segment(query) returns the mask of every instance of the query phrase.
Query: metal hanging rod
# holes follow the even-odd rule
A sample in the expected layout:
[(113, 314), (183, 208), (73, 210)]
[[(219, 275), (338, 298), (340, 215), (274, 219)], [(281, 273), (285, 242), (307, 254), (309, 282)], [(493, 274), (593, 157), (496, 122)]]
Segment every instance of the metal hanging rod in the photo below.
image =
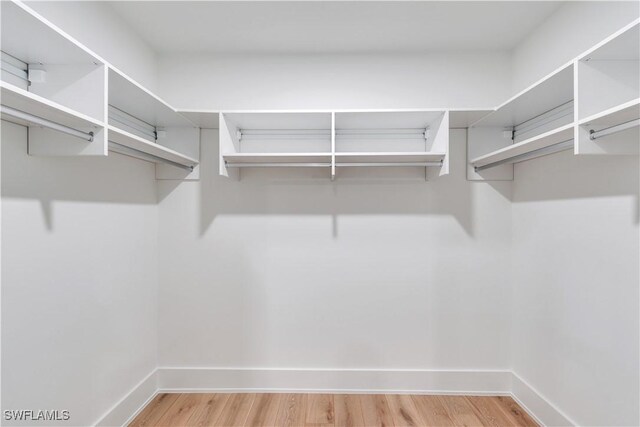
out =
[(513, 129), (514, 137), (528, 132), (539, 127), (562, 118), (573, 115), (574, 101), (570, 100), (538, 115), (514, 126)]
[(332, 163), (289, 163), (285, 162), (265, 163), (231, 163), (225, 162), (226, 167), (231, 168), (240, 168), (249, 167), (253, 168), (282, 167), (330, 167)]
[(124, 126), (124, 129), (131, 131), (139, 136), (156, 141), (158, 138), (158, 133), (156, 127), (126, 112), (121, 109), (109, 104), (108, 109), (109, 120)]
[(476, 172), (495, 167), (504, 164), (516, 163), (560, 152), (573, 148), (573, 138), (547, 147), (542, 148), (526, 153), (514, 156), (494, 162), (482, 166), (478, 166), (474, 168)]
[(144, 160), (151, 161), (155, 163), (156, 160), (185, 170), (193, 171), (194, 166), (181, 164), (158, 156), (135, 149), (109, 140), (109, 151), (110, 151)]
[(592, 129), (590, 132), (590, 139), (593, 140), (626, 130), (631, 128), (640, 126), (640, 119), (633, 120), (616, 125), (603, 129), (596, 131)]
[[(237, 132), (238, 141), (248, 137), (263, 138), (302, 137), (331, 137), (331, 130), (327, 129), (239, 129)], [(338, 129), (334, 132), (336, 136), (384, 136), (398, 138), (414, 138), (418, 137), (428, 139), (429, 135), (429, 127), (423, 128), (386, 128), (354, 129)]]
[(336, 167), (423, 167), (442, 166), (442, 161), (437, 162), (383, 162), (361, 163), (336, 163)]
[(0, 51), (0, 62), (2, 71), (6, 72), (28, 83), (28, 64), (9, 54), (3, 51)]
[[(336, 163), (335, 167), (421, 167), (442, 166), (442, 161), (438, 162), (382, 162), (360, 163)], [(284, 162), (266, 163), (230, 163), (226, 162), (226, 167), (235, 168), (252, 167), (250, 168), (271, 167), (330, 167), (332, 163), (288, 163)]]
[(91, 142), (93, 141), (94, 136), (94, 132), (85, 132), (36, 116), (32, 114), (3, 105), (0, 105), (0, 112), (5, 115), (12, 117), (19, 120), (23, 120), (33, 124), (48, 128)]

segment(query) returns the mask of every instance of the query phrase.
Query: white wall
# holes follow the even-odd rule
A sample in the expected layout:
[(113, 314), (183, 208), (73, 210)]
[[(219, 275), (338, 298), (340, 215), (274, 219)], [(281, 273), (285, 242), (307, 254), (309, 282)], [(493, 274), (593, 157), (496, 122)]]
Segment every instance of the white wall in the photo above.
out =
[(514, 318), (513, 367), (517, 374), (580, 425), (639, 425), (639, 401), (639, 270), (640, 261), (639, 238), (639, 166), (637, 157), (576, 157), (567, 152), (554, 156), (521, 164), (516, 167), (513, 211), (514, 273)]
[(142, 38), (130, 27), (125, 23), (107, 2), (99, 1), (25, 1), (27, 5), (119, 69), (146, 87), (152, 90), (157, 90), (157, 69), (156, 54)]
[[(640, 317), (638, 302), (640, 257), (639, 244), (639, 157), (578, 157), (564, 153), (516, 165), (513, 189), (513, 254), (514, 266), (513, 371), (579, 425), (639, 425), (640, 396), (638, 381)], [(520, 89), (570, 60), (637, 17), (639, 4), (634, 2), (623, 3), (567, 3), (514, 52), (514, 85)]]
[(160, 183), (160, 222), (160, 366), (181, 367), (489, 369), (503, 369), (509, 365), (509, 304), (510, 184), (491, 185), (468, 183), (465, 178), (465, 130), (453, 131), (453, 175), (425, 183), (423, 170), (417, 169), (410, 180), (375, 179), (376, 172), (330, 181), (323, 172), (244, 171), (240, 183), (217, 176), (217, 131), (205, 130), (202, 134), (202, 181), (182, 184)]
[(465, 54), (329, 55), (177, 55), (161, 56), (159, 60), (159, 80), (163, 96), (177, 108), (206, 109), (266, 109), (417, 108), (453, 106), (463, 108), (491, 108), (509, 96), (510, 63), (508, 54), (497, 51)]
[[(508, 302), (511, 295), (504, 264), (486, 269), (492, 259), (508, 259), (509, 227), (509, 184), (501, 184), (498, 191), (488, 184), (474, 185), (465, 181), (464, 135), (456, 132), (453, 175), (427, 183), (419, 170), (409, 182), (380, 179), (383, 170), (331, 183), (323, 173), (244, 171), (242, 182), (232, 182), (217, 175), (217, 136), (213, 131), (202, 131), (202, 182), (181, 184), (161, 183), (160, 328), (160, 365), (174, 367), (491, 369), (507, 368), (509, 359)], [(213, 109), (405, 108), (435, 106), (491, 106), (506, 98), (509, 84), (509, 56), (503, 53), (480, 54), (350, 55), (173, 55), (160, 57), (160, 83), (167, 100), (178, 107)]]
[(2, 128), (2, 380), (3, 409), (66, 409), (71, 411), (70, 425), (87, 425), (95, 423), (110, 408), (156, 367), (157, 319), (157, 246), (158, 214), (154, 169), (151, 164), (116, 155), (105, 158), (48, 158), (27, 156), (26, 128), (2, 121)]

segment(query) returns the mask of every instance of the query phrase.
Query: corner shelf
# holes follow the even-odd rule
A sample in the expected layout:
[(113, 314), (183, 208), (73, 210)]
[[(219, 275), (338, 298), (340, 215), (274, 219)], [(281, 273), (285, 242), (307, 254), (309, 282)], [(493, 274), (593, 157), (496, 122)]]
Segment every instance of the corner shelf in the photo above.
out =
[(198, 165), (199, 161), (158, 144), (146, 140), (138, 136), (113, 126), (109, 125), (107, 128), (109, 141), (118, 145), (120, 147), (115, 147), (111, 143), (108, 149), (117, 153), (136, 156), (138, 154), (146, 155), (145, 160), (160, 163), (164, 161), (186, 168), (190, 169)]
[(469, 128), (467, 150), (467, 179), (472, 180), (513, 180), (513, 163), (571, 148), (570, 140), (574, 138), (574, 64), (572, 63), (558, 69), (496, 108), (495, 112), (480, 119)]

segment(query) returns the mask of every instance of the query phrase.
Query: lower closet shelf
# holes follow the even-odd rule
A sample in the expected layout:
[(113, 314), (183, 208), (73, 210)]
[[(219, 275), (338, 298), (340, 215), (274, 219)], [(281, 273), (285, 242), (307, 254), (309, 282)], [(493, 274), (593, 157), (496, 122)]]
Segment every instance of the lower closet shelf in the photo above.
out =
[[(15, 110), (55, 123), (72, 128), (82, 129), (93, 128), (101, 128), (105, 125), (99, 121), (88, 116), (40, 96), (18, 87), (4, 82), (0, 82), (1, 91), (0, 96), (2, 106), (9, 107)], [(29, 125), (29, 120), (20, 120), (13, 117), (6, 117), (3, 113), (3, 119), (23, 125)]]
[(470, 162), (472, 166), (479, 168), (516, 158), (535, 151), (544, 149), (573, 139), (574, 131), (574, 125), (571, 123), (520, 142), (503, 148), (479, 157), (474, 158)]
[(199, 162), (197, 160), (179, 153), (163, 146), (149, 141), (130, 133), (109, 125), (108, 130), (109, 150), (115, 152), (122, 154), (129, 155), (158, 163), (168, 163), (180, 167), (190, 169), (196, 166)]
[(336, 165), (345, 164), (360, 164), (364, 165), (369, 164), (397, 164), (402, 167), (402, 164), (420, 164), (424, 163), (425, 165), (433, 163), (434, 166), (440, 165), (446, 155), (444, 153), (422, 152), (340, 152), (335, 154), (336, 160)]
[(632, 121), (635, 120), (640, 119), (640, 99), (635, 99), (599, 113), (593, 115), (579, 121), (579, 125), (590, 126), (611, 126)]

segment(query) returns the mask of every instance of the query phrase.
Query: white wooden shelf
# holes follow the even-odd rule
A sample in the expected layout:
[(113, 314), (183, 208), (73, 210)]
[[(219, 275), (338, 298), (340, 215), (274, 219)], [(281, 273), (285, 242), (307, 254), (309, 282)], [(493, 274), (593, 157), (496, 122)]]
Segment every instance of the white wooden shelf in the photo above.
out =
[(179, 113), (171, 106), (147, 89), (113, 67), (109, 67), (108, 79), (109, 89), (109, 105), (113, 106), (140, 120), (145, 122), (152, 126), (161, 128), (168, 127), (194, 127), (194, 123)]
[(0, 37), (3, 51), (27, 63), (54, 64), (94, 64), (98, 62), (102, 62), (100, 58), (67, 34), (22, 3), (18, 3), (10, 1), (2, 1), (0, 4), (2, 21)]
[[(448, 146), (449, 112), (445, 110), (367, 110), (363, 111), (340, 110), (336, 111), (236, 111), (220, 113), (218, 122), (220, 129), (220, 175), (238, 177), (234, 168), (247, 167), (318, 167), (331, 166), (331, 178), (336, 177), (336, 167), (375, 166), (423, 166), (437, 166), (441, 175), (448, 174)], [(202, 111), (191, 111), (190, 115), (203, 124)], [(469, 114), (473, 116), (484, 115), (487, 111), (475, 110)], [(469, 118), (465, 113), (460, 122)]]
[[(73, 128), (83, 129), (92, 128), (98, 129), (104, 127), (104, 123), (45, 98), (20, 88), (4, 82), (0, 82), (2, 105), (10, 107), (59, 124)], [(23, 125), (28, 126), (28, 122), (8, 117), (2, 116), (3, 119)]]
[(421, 152), (335, 152), (336, 164), (343, 163), (431, 163), (439, 163), (443, 161), (446, 155), (445, 153)]
[(578, 125), (593, 126), (611, 126), (631, 121), (640, 118), (640, 98), (630, 101), (580, 120)]
[[(171, 149), (144, 139), (128, 132), (109, 125), (108, 128), (108, 140), (115, 143), (120, 146), (135, 152), (136, 153), (121, 153), (124, 154), (133, 154), (137, 153), (150, 156), (146, 159), (158, 163), (163, 163), (163, 160), (169, 162), (178, 164), (187, 167), (195, 167), (199, 162), (197, 159), (189, 157)], [(118, 147), (113, 147), (110, 143), (110, 151), (121, 152)]]
[[(494, 112), (480, 119), (469, 128), (467, 150), (468, 165), (466, 177), (470, 180), (513, 180), (513, 163), (524, 160), (527, 154), (535, 155), (539, 149), (541, 154), (554, 151), (550, 147), (573, 138), (574, 130), (574, 64), (571, 63), (560, 68), (516, 95), (496, 108)], [(561, 149), (567, 144), (555, 148)]]
[(500, 162), (538, 150), (553, 146), (562, 142), (570, 140), (573, 138), (574, 127), (572, 123), (547, 132), (542, 134), (512, 145), (502, 148), (481, 156), (471, 159), (470, 164), (474, 167), (481, 167)]

